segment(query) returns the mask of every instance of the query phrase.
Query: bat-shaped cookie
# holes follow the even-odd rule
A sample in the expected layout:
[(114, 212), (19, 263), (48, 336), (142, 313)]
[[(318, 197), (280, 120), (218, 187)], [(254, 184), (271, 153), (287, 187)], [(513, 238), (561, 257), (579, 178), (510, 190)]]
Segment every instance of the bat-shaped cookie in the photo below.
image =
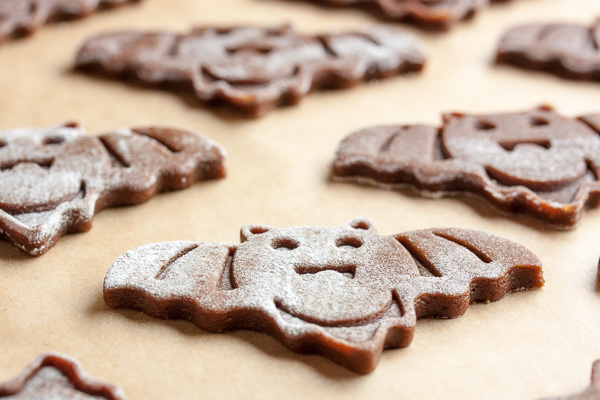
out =
[(472, 17), (480, 10), (489, 6), (490, 2), (505, 2), (510, 0), (307, 0), (313, 3), (337, 7), (359, 7), (375, 13), (386, 19), (397, 21), (408, 22), (424, 29), (441, 30), (449, 30), (457, 21), (468, 19)]
[(80, 18), (84, 17), (98, 10), (116, 7), (124, 4), (140, 2), (142, 0), (0, 0), (0, 42), (12, 37), (28, 36), (45, 24), (49, 22), (66, 20)]
[(411, 343), (417, 318), (425, 317), (452, 318), (463, 314), (472, 301), (497, 301), (510, 291), (544, 286), (540, 261), (531, 251), (520, 245), (484, 232), (456, 229), (435, 229), (416, 231), (390, 236), (378, 236), (372, 223), (366, 219), (356, 219), (340, 227), (307, 227), (279, 228), (251, 225), (242, 228), (240, 245), (178, 241), (151, 244), (130, 251), (115, 261), (107, 273), (104, 284), (104, 300), (112, 308), (126, 307), (140, 310), (151, 316), (166, 319), (185, 318), (203, 329), (216, 332), (238, 329), (248, 329), (268, 333), (294, 352), (320, 354), (358, 373), (368, 373), (374, 369), (384, 348), (406, 347)]
[(200, 180), (224, 177), (224, 150), (212, 140), (192, 133), (166, 128), (121, 129), (115, 132), (98, 136), (86, 136), (75, 123), (43, 129), (18, 129), (0, 132), (0, 235), (30, 255), (40, 255), (47, 251), (63, 234), (91, 230), (93, 214), (100, 209), (139, 203), (149, 199), (159, 192), (185, 188)]
[(513, 28), (504, 34), (499, 43), (497, 51), (497, 62), (509, 64), (525, 69), (544, 70), (571, 79), (600, 80), (600, 18), (590, 26), (574, 24), (532, 24)]
[(9, 381), (0, 384), (0, 398), (8, 400), (106, 400), (126, 400), (125, 395), (121, 389), (112, 385), (98, 381), (87, 376), (78, 362), (69, 357), (54, 353), (47, 353), (39, 356), (16, 377)]
[(427, 196), (473, 194), (482, 197), (501, 210), (511, 213), (523, 213), (557, 228), (573, 227), (579, 219), (586, 205), (595, 206), (599, 204), (600, 182), (600, 115), (585, 116), (578, 119), (567, 119), (556, 114), (552, 108), (545, 106), (522, 113), (471, 116), (463, 114), (445, 114), (442, 128), (420, 125), (406, 125), (368, 128), (350, 135), (339, 146), (333, 168), (334, 180), (363, 183), (393, 188), (410, 187)]
[(77, 54), (76, 67), (81, 70), (96, 72), (110, 76), (133, 78), (147, 84), (167, 84), (191, 89), (202, 103), (225, 104), (247, 117), (258, 117), (279, 105), (296, 104), (310, 90), (333, 88), (348, 88), (368, 79), (378, 79), (406, 72), (419, 71), (423, 68), (425, 57), (423, 46), (414, 35), (402, 30), (377, 26), (354, 32), (313, 35), (300, 35), (289, 26), (265, 28), (243, 26), (227, 28), (203, 27), (184, 35), (162, 32), (139, 32), (131, 31), (103, 34), (85, 41)]

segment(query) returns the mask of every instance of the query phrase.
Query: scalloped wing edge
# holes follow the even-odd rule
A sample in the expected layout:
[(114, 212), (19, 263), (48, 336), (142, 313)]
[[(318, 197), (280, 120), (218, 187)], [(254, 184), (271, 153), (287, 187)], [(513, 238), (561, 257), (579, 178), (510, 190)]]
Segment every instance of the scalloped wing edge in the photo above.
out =
[(34, 377), (43, 367), (51, 367), (57, 370), (68, 379), (75, 389), (86, 394), (96, 396), (100, 396), (108, 400), (127, 400), (124, 391), (120, 388), (111, 384), (106, 383), (90, 377), (86, 374), (79, 362), (73, 358), (53, 352), (49, 352), (40, 355), (33, 361), (20, 373), (15, 378), (0, 384), (0, 397), (16, 395), (24, 389), (28, 381)]

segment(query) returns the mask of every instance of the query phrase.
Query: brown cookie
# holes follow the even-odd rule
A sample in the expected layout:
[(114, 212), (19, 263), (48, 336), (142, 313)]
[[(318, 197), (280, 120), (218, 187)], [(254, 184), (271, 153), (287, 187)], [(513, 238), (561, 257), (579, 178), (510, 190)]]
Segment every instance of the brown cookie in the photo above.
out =
[(544, 70), (570, 79), (600, 80), (600, 20), (596, 20), (591, 26), (586, 26), (574, 24), (535, 24), (517, 27), (510, 30), (504, 34), (499, 43), (497, 51), (497, 62), (503, 63), (526, 69)]
[(437, 30), (448, 30), (459, 21), (471, 18), (481, 9), (486, 8), (492, 2), (505, 2), (511, 0), (307, 0), (315, 4), (338, 7), (359, 7), (376, 14), (384, 19), (407, 22), (424, 29)]
[(136, 3), (142, 0), (0, 0), (0, 42), (12, 37), (19, 37), (31, 35), (35, 31), (48, 22), (60, 21), (79, 18), (82, 18), (98, 10), (120, 6), (129, 3)]
[(436, 197), (450, 195), (472, 194), (482, 197), (501, 210), (514, 214), (523, 213), (558, 228), (571, 228), (579, 220), (586, 205), (597, 206), (599, 202), (600, 184), (598, 180), (600, 173), (600, 115), (583, 117), (579, 120), (562, 118), (551, 107), (543, 106), (528, 112), (477, 116), (461, 114), (445, 114), (442, 128), (420, 125), (391, 126), (368, 128), (350, 135), (339, 146), (333, 168), (333, 180), (363, 183), (391, 188), (409, 187), (426, 196)]
[(425, 60), (423, 45), (411, 34), (401, 30), (377, 26), (355, 32), (314, 35), (300, 35), (288, 26), (270, 28), (248, 27), (217, 28), (211, 27), (198, 28), (185, 35), (156, 32), (132, 32), (109, 33), (92, 38), (85, 42), (77, 54), (76, 67), (81, 70), (98, 72), (109, 76), (128, 77), (147, 84), (165, 84), (191, 89), (201, 102), (216, 105), (224, 104), (247, 117), (259, 117), (279, 105), (297, 104), (307, 92), (318, 89), (352, 87), (365, 80), (383, 78), (407, 72), (421, 71)]
[(507, 292), (544, 286), (540, 260), (523, 246), (484, 232), (456, 229), (435, 229), (415, 231), (391, 236), (378, 236), (372, 223), (365, 219), (356, 219), (340, 227), (296, 227), (283, 229), (254, 225), (242, 227), (240, 245), (178, 241), (150, 244), (130, 251), (115, 261), (107, 273), (104, 284), (104, 300), (112, 308), (126, 307), (140, 310), (151, 316), (166, 319), (187, 319), (203, 329), (216, 332), (240, 329), (248, 329), (268, 333), (294, 352), (320, 354), (358, 373), (368, 373), (374, 369), (384, 348), (407, 347), (411, 342), (418, 317), (454, 318), (464, 313), (471, 302), (500, 300)]
[(0, 234), (29, 255), (36, 256), (45, 253), (63, 234), (91, 230), (93, 214), (103, 208), (135, 204), (148, 200), (158, 192), (185, 188), (200, 180), (224, 177), (224, 150), (212, 140), (187, 132), (164, 128), (121, 129), (112, 133), (96, 136), (85, 136), (76, 123), (43, 129), (18, 129), (0, 132)]
[(112, 385), (98, 381), (87, 376), (82, 369), (81, 365), (74, 359), (54, 353), (48, 353), (39, 356), (16, 377), (9, 381), (0, 384), (0, 398), (20, 400), (126, 400), (125, 394), (121, 389)]
[(570, 396), (565, 396), (546, 398), (542, 400), (600, 400), (600, 360), (598, 360), (593, 363), (591, 378), (591, 383), (589, 387), (584, 391), (578, 394)]

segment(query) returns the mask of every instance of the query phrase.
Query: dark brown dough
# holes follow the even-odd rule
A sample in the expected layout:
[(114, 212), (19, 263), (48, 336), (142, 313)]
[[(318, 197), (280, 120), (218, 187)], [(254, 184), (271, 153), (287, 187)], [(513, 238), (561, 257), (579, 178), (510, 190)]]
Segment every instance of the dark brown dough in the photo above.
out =
[(200, 102), (228, 106), (246, 117), (259, 117), (279, 105), (297, 104), (303, 96), (311, 90), (331, 88), (349, 88), (365, 80), (383, 78), (407, 72), (419, 71), (423, 68), (425, 57), (423, 46), (412, 34), (401, 30), (377, 26), (355, 32), (326, 34), (311, 36), (298, 34), (289, 26), (269, 28), (249, 27), (216, 28), (212, 27), (197, 28), (187, 35), (158, 32), (135, 32), (131, 31), (105, 34), (90, 39), (84, 43), (77, 54), (76, 65), (78, 69), (118, 77), (129, 77), (147, 84), (164, 84), (192, 89)]
[(84, 17), (98, 10), (120, 6), (129, 3), (136, 3), (142, 0), (0, 0), (0, 42), (12, 37), (16, 37), (27, 36), (32, 34), (43, 25), (49, 22), (59, 21), (80, 18)]
[(526, 69), (544, 70), (566, 78), (586, 80), (600, 80), (600, 20), (596, 20), (591, 26), (587, 26), (572, 24), (536, 24), (517, 27), (510, 30), (504, 34), (499, 43), (497, 51), (497, 61)]
[(391, 236), (378, 236), (372, 223), (366, 219), (356, 219), (340, 227), (308, 227), (276, 228), (254, 225), (242, 227), (240, 245), (178, 241), (150, 244), (130, 251), (115, 261), (107, 273), (104, 284), (104, 300), (112, 308), (126, 307), (136, 309), (156, 318), (189, 320), (201, 328), (215, 333), (243, 328), (268, 333), (294, 352), (317, 353), (358, 373), (368, 373), (375, 368), (384, 348), (406, 347), (411, 343), (417, 318), (425, 317), (452, 318), (462, 315), (472, 301), (486, 302), (500, 300), (507, 292), (543, 286), (541, 262), (533, 253), (520, 245), (484, 232), (456, 229), (435, 229), (415, 231)]
[(371, 12), (385, 19), (410, 23), (424, 29), (439, 30), (448, 30), (458, 21), (471, 18), (480, 10), (489, 6), (490, 2), (506, 2), (511, 0), (306, 0), (316, 4), (337, 7), (359, 7)]
[(141, 203), (159, 192), (185, 188), (200, 180), (224, 177), (224, 150), (212, 140), (187, 132), (165, 128), (121, 129), (112, 133), (96, 136), (86, 136), (76, 123), (42, 129), (18, 129), (0, 132), (0, 231), (0, 235), (28, 254), (34, 256), (43, 254), (63, 235), (70, 232), (81, 232), (91, 229), (93, 215), (103, 208)]
[(390, 188), (411, 187), (426, 196), (438, 197), (447, 195), (472, 194), (483, 197), (496, 207), (510, 213), (523, 213), (558, 228), (571, 228), (579, 220), (586, 205), (597, 206), (599, 202), (600, 184), (600, 115), (582, 117), (578, 120), (564, 118), (556, 114), (552, 108), (545, 106), (522, 113), (473, 116), (461, 114), (445, 114), (442, 128), (419, 125), (392, 126), (368, 128), (350, 135), (339, 146), (333, 168), (334, 180), (371, 184)]
[(589, 387), (584, 391), (578, 394), (570, 396), (565, 396), (546, 398), (542, 400), (600, 400), (600, 359), (594, 362), (592, 369), (591, 382)]
[(87, 376), (82, 369), (80, 364), (74, 359), (54, 353), (47, 353), (40, 356), (29, 365), (14, 379), (0, 384), (0, 398), (16, 400), (126, 400), (124, 392), (119, 388), (109, 384), (98, 381)]

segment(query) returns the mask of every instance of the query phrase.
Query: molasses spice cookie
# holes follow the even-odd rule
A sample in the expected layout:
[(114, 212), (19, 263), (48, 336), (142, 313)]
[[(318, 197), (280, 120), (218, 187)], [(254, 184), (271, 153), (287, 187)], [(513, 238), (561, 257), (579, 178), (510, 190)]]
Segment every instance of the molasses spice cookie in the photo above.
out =
[(521, 26), (513, 28), (504, 34), (499, 43), (497, 51), (497, 61), (525, 69), (544, 70), (566, 78), (586, 80), (600, 80), (600, 20), (596, 20), (589, 26), (561, 23), (541, 23)]
[(445, 114), (442, 127), (415, 125), (373, 127), (351, 134), (339, 145), (333, 168), (333, 179), (340, 181), (362, 183), (390, 188), (410, 187), (425, 196), (433, 197), (467, 194), (482, 197), (498, 209), (514, 215), (522, 213), (560, 229), (573, 227), (580, 218), (586, 205), (597, 206), (600, 201), (600, 115), (594, 115), (571, 119), (558, 116), (551, 107), (544, 106), (527, 112), (486, 115)]
[(331, 88), (349, 88), (365, 80), (378, 79), (422, 69), (425, 61), (424, 48), (417, 38), (405, 31), (381, 26), (376, 26), (353, 32), (312, 35), (301, 35), (288, 26), (267, 28), (239, 26), (227, 28), (203, 27), (197, 28), (186, 34), (128, 31), (102, 34), (86, 41), (77, 53), (76, 66), (79, 70), (90, 71), (113, 77), (131, 78), (149, 85), (165, 84), (192, 91), (201, 102), (216, 105), (225, 105), (246, 117), (258, 117), (279, 105), (297, 104), (304, 95), (312, 90)]
[(136, 309), (156, 318), (189, 320), (201, 328), (213, 332), (246, 329), (268, 333), (294, 352), (320, 354), (358, 373), (368, 373), (375, 368), (384, 348), (407, 347), (412, 340), (417, 319), (422, 317), (453, 318), (463, 314), (471, 302), (487, 302), (499, 300), (508, 292), (544, 286), (540, 260), (529, 250), (518, 244), (484, 232), (459, 229), (427, 229), (380, 237), (370, 220), (356, 219), (340, 227), (305, 227), (277, 228), (252, 224), (242, 228), (240, 245), (178, 241), (150, 244), (130, 251), (115, 261), (107, 273), (104, 284), (104, 299), (110, 307)]
[(457, 21), (468, 19), (472, 17), (480, 10), (489, 6), (490, 2), (505, 2), (511, 0), (392, 0), (307, 0), (313, 3), (330, 6), (339, 7), (359, 7), (375, 13), (386, 19), (407, 22), (425, 29), (442, 30), (449, 30)]
[(10, 400), (126, 400), (125, 395), (121, 389), (109, 384), (98, 381), (89, 377), (84, 373), (80, 364), (74, 359), (54, 353), (47, 353), (39, 356), (16, 377), (9, 381), (0, 384), (0, 398)]
[(86, 136), (76, 123), (42, 129), (17, 129), (0, 132), (0, 236), (31, 256), (42, 255), (64, 234), (91, 230), (93, 214), (103, 208), (136, 204), (147, 200), (162, 191), (183, 189), (200, 180), (224, 177), (224, 150), (210, 139), (188, 132), (165, 128), (120, 129), (114, 132), (97, 136)]
[(12, 37), (28, 36), (45, 24), (49, 22), (66, 20), (80, 18), (84, 17), (98, 10), (112, 8), (130, 3), (136, 3), (142, 0), (0, 0), (0, 42)]

